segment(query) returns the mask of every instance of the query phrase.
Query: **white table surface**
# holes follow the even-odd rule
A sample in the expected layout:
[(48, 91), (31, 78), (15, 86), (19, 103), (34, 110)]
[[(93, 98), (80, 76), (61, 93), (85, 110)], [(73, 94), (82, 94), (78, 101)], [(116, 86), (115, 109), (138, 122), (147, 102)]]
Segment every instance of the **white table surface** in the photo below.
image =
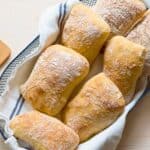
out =
[[(12, 58), (18, 54), (18, 52), (24, 48), (38, 33), (38, 22), (39, 16), (44, 9), (50, 5), (54, 4), (61, 1), (62, 0), (0, 0), (0, 39), (7, 43), (10, 47), (12, 49), (12, 53), (11, 57), (4, 66), (0, 68), (1, 73), (5, 66)], [(123, 137), (119, 145), (117, 150), (150, 150), (150, 93), (149, 93), (138, 103), (136, 108), (129, 114)], [(1, 149), (1, 144), (0, 146), (0, 150), (4, 150), (5, 149)]]

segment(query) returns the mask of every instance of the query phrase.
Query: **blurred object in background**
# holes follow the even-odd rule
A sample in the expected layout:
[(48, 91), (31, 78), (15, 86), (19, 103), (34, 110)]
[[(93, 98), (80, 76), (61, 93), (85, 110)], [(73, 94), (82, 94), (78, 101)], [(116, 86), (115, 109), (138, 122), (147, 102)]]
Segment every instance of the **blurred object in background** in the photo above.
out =
[(11, 53), (11, 51), (9, 47), (3, 42), (0, 40), (0, 68), (1, 66), (9, 57)]
[(150, 0), (143, 0), (147, 6), (147, 8), (150, 8)]

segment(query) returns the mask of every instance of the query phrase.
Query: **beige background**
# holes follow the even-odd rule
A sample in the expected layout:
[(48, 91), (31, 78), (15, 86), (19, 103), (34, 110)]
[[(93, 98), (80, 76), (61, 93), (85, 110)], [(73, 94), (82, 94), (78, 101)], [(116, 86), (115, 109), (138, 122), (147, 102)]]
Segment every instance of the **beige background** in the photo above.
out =
[[(47, 7), (60, 1), (62, 0), (0, 0), (0, 39), (7, 43), (10, 47), (12, 50), (12, 55), (10, 59), (7, 63), (22, 49), (38, 34), (38, 22), (39, 16), (43, 10)], [(131, 112), (130, 113), (127, 120), (127, 125), (126, 125), (122, 140), (121, 141), (117, 150), (150, 150), (150, 93), (149, 95), (147, 94), (138, 104), (136, 108)], [(2, 71), (5, 66), (4, 65), (1, 69), (0, 67), (0, 72)]]

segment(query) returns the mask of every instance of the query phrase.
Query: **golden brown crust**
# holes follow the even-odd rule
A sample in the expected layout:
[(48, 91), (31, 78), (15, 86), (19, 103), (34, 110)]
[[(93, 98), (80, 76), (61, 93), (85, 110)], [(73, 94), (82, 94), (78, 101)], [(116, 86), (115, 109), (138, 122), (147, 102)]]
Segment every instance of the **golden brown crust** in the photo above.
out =
[(127, 34), (139, 20), (143, 18), (142, 17), (144, 13), (146, 10), (146, 8), (143, 2), (139, 0), (98, 0), (95, 6), (94, 10), (110, 25), (112, 33), (111, 32), (111, 36), (114, 35), (123, 35)]
[(122, 93), (127, 103), (132, 99), (135, 89), (136, 83), (142, 72), (143, 67), (144, 63), (145, 52), (145, 48), (140, 45), (136, 44), (121, 36), (115, 36), (109, 41), (107, 46), (106, 47), (104, 57), (104, 71), (108, 76), (118, 87)]
[(64, 117), (63, 115), (64, 122), (78, 133), (80, 138), (80, 142), (87, 140), (88, 138), (97, 133), (101, 131), (105, 128), (109, 126), (112, 122), (114, 122), (116, 118), (120, 115), (124, 108), (125, 102), (121, 93), (117, 87), (104, 73), (101, 73), (93, 77), (88, 81), (85, 84), (82, 88), (78, 95), (68, 104), (64, 111)]
[(148, 10), (145, 14), (142, 21), (134, 28), (133, 29), (128, 35), (127, 38), (132, 41), (138, 44), (144, 45), (143, 46), (146, 48), (147, 52), (146, 50), (145, 65), (145, 73), (148, 73), (148, 71), (150, 75), (150, 10)]
[(21, 92), (24, 98), (30, 102), (34, 108), (46, 113), (50, 115), (56, 115), (59, 113), (66, 103), (70, 95), (75, 87), (84, 79), (88, 72), (89, 68), (89, 64), (87, 60), (82, 56), (76, 52), (70, 49), (60, 45), (54, 45), (45, 50), (39, 58), (30, 76), (23, 86), (21, 88)]
[(37, 111), (31, 111), (31, 112), (15, 117), (10, 123), (10, 127), (13, 131), (15, 136), (20, 139), (24, 141), (36, 150), (74, 150), (77, 146), (79, 142), (79, 138), (77, 134), (71, 129), (58, 120), (54, 118), (41, 113)]
[(62, 34), (61, 42), (66, 46), (72, 48), (83, 55), (84, 56), (88, 59), (90, 63), (93, 62), (93, 61), (98, 54), (101, 48), (108, 37), (110, 32), (110, 29), (106, 22), (101, 18), (98, 17), (91, 8), (88, 8), (88, 6), (84, 6), (83, 4), (78, 4), (73, 7), (67, 20), (64, 26), (64, 28)]

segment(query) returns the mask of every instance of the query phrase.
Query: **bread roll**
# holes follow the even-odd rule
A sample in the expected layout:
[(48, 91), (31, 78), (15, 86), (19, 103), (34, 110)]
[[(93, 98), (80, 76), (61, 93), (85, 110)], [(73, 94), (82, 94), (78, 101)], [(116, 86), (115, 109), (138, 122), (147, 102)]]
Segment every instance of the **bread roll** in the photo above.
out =
[(150, 75), (150, 10), (148, 10), (145, 14), (142, 21), (128, 34), (127, 38), (132, 41), (138, 44), (144, 45), (143, 46), (146, 48), (147, 52), (146, 50), (145, 65), (145, 69), (144, 71), (145, 73)]
[(63, 33), (62, 31), (61, 43), (68, 47), (69, 47), (75, 50), (80, 53), (88, 59), (91, 64), (95, 58), (98, 54), (101, 48), (109, 35), (110, 31), (110, 28), (104, 20), (96, 15), (92, 9), (87, 6), (85, 6), (82, 4), (78, 4), (73, 7), (67, 20), (64, 26)]
[(111, 29), (111, 36), (116, 35), (126, 35), (127, 31), (128, 33), (136, 23), (141, 19), (143, 15), (146, 10), (146, 8), (143, 2), (139, 0), (98, 0), (96, 4), (94, 9), (99, 15), (100, 16), (110, 25)]
[(87, 60), (85, 58), (75, 51), (60, 45), (54, 45), (45, 50), (39, 58), (30, 76), (23, 86), (21, 88), (21, 92), (24, 98), (30, 102), (34, 108), (42, 112), (46, 113), (50, 115), (56, 115), (62, 110), (74, 88), (85, 78), (88, 73), (89, 68), (89, 64)]
[(124, 108), (125, 102), (121, 93), (117, 87), (104, 73), (101, 73), (93, 77), (84, 85), (79, 93), (67, 106), (64, 111), (64, 114), (63, 119), (66, 124), (78, 133), (81, 142), (86, 140), (93, 135), (101, 131), (105, 128), (107, 127), (115, 121), (117, 117), (121, 114)]
[(106, 47), (104, 57), (104, 71), (108, 76), (118, 87), (122, 93), (127, 103), (131, 100), (134, 94), (137, 81), (140, 76), (142, 72), (144, 63), (145, 49), (143, 46), (136, 44), (121, 36), (115, 36), (109, 41), (107, 46)]
[(10, 122), (10, 127), (13, 131), (15, 136), (28, 144), (34, 149), (37, 150), (74, 150), (77, 146), (79, 142), (79, 138), (77, 134), (71, 129), (58, 120), (54, 118), (41, 113), (37, 111), (32, 111), (16, 117)]

